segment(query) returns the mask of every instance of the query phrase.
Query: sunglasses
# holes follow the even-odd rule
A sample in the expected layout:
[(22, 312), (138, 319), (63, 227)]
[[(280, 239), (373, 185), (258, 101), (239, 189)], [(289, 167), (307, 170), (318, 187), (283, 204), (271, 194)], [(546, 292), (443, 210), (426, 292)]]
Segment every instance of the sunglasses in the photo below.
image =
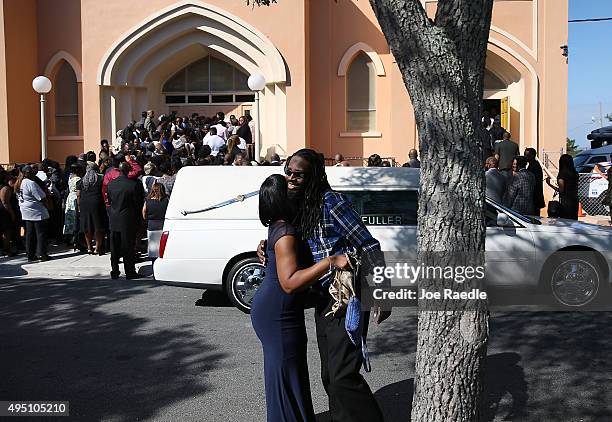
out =
[(304, 171), (292, 171), (290, 168), (286, 167), (285, 170), (285, 174), (290, 178), (293, 176), (298, 179), (304, 179), (305, 173)]

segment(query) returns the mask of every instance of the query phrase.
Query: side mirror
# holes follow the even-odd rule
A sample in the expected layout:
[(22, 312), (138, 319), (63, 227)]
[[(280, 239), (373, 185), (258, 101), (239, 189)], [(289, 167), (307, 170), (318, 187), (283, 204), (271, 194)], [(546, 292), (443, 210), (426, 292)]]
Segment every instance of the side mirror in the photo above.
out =
[(512, 221), (508, 216), (507, 214), (501, 212), (497, 214), (497, 226), (500, 227), (514, 227), (514, 225)]

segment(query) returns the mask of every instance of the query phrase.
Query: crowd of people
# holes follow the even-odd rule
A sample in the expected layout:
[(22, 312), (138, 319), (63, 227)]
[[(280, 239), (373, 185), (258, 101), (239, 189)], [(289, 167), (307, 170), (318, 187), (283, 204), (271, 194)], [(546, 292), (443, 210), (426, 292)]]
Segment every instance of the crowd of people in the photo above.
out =
[[(527, 148), (521, 156), (518, 144), (512, 141), (510, 132), (496, 130), (496, 122), (489, 131), (491, 139), (491, 154), (485, 161), (486, 195), (490, 198), (522, 214), (532, 216), (541, 216), (541, 210), (546, 207), (543, 186), (544, 180), (555, 192), (555, 196), (559, 196), (558, 209), (548, 208), (549, 217), (557, 217), (578, 220), (578, 185), (579, 177), (574, 167), (573, 157), (565, 153), (560, 157), (556, 184), (553, 184), (549, 175), (544, 179), (543, 169), (537, 158), (537, 151), (533, 148)], [(500, 139), (493, 139), (501, 135)]]
[[(275, 153), (260, 162), (254, 161), (254, 126), (250, 115), (226, 117), (221, 111), (213, 117), (200, 116), (195, 113), (188, 117), (173, 114), (156, 117), (153, 110), (142, 112), (140, 122), (132, 121), (116, 133), (116, 138), (111, 142), (101, 140), (99, 152), (89, 151), (78, 156), (68, 156), (63, 166), (49, 158), (38, 164), (17, 166), (10, 170), (0, 169), (0, 232), (2, 236), (1, 252), (11, 256), (25, 249), (29, 261), (49, 259), (48, 248), (49, 239), (70, 244), (75, 250), (102, 255), (113, 248), (113, 218), (126, 220), (117, 226), (126, 225), (134, 229), (128, 244), (125, 239), (115, 244), (115, 250), (143, 250), (146, 246), (136, 241), (146, 237), (153, 240), (147, 245), (149, 255), (155, 258), (164, 215), (177, 173), (183, 166), (220, 165), (244, 166), (253, 165), (281, 165), (281, 158)], [(578, 219), (578, 177), (571, 157), (567, 154), (560, 157), (557, 184), (544, 177), (535, 149), (527, 148), (522, 156), (518, 146), (500, 125), (499, 115), (492, 119), (485, 115), (482, 126), (489, 132), (490, 144), (485, 146), (487, 196), (525, 215), (539, 215), (544, 207), (543, 183), (544, 179), (559, 196), (558, 217)], [(109, 189), (114, 180), (124, 178), (139, 185), (138, 201), (131, 204), (129, 213), (119, 209), (115, 212)], [(392, 167), (391, 162), (383, 159), (376, 153), (367, 158), (367, 167)], [(403, 167), (420, 168), (417, 150), (412, 149)], [(334, 166), (351, 166), (340, 153), (334, 159)], [(134, 275), (130, 264), (128, 273)]]
[[(365, 163), (367, 167), (393, 167), (391, 161), (383, 159), (379, 154), (372, 154), (367, 158), (367, 162)], [(420, 168), (420, 162), (418, 159), (418, 153), (416, 149), (411, 149), (408, 155), (410, 160), (403, 164), (402, 167)], [(334, 156), (334, 161), (333, 165), (336, 167), (350, 167), (351, 165), (349, 160), (345, 159), (342, 154), (339, 153)], [(358, 160), (362, 161), (362, 158), (358, 158)], [(351, 159), (356, 161), (356, 158)]]
[[(40, 164), (18, 165), (11, 169), (0, 168), (0, 233), (2, 237), (2, 254), (12, 256), (25, 249), (28, 261), (49, 260), (48, 245), (50, 241), (72, 245), (74, 249), (86, 253), (104, 255), (110, 248), (112, 264), (122, 255), (127, 263), (126, 275), (135, 276), (133, 264), (137, 252), (145, 247), (138, 240), (146, 237), (153, 239), (158, 238), (169, 197), (172, 193), (176, 175), (182, 166), (221, 165), (243, 166), (254, 165), (281, 165), (281, 159), (276, 153), (261, 162), (254, 161), (254, 124), (250, 115), (226, 117), (222, 111), (211, 117), (200, 116), (195, 113), (188, 118), (173, 114), (156, 117), (153, 110), (142, 112), (140, 122), (132, 121), (116, 133), (116, 138), (110, 142), (102, 139), (99, 152), (89, 151), (78, 156), (67, 156), (63, 165), (47, 158)], [(148, 242), (149, 256), (156, 256), (156, 242)], [(121, 227), (129, 227), (129, 236), (120, 237)], [(118, 275), (118, 270), (113, 266), (112, 276)], [(124, 196), (131, 191), (130, 201)]]

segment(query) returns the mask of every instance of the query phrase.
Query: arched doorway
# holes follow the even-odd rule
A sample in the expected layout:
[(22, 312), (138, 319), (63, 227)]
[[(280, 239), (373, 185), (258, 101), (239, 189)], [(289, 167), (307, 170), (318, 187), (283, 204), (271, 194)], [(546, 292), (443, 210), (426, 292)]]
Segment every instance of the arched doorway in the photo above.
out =
[(184, 67), (174, 74), (163, 83), (161, 93), (168, 112), (176, 112), (181, 115), (189, 115), (196, 113), (201, 116), (212, 116), (219, 111), (224, 112), (226, 116), (233, 115), (239, 116), (251, 113), (255, 97), (254, 93), (249, 88), (247, 82), (249, 76), (238, 66), (219, 57), (209, 55)]
[[(287, 72), (283, 58), (268, 38), (252, 26), (225, 10), (199, 2), (182, 2), (177, 5), (166, 8), (131, 29), (124, 37), (113, 44), (100, 63), (97, 80), (100, 87), (100, 130), (103, 137), (109, 137), (131, 120), (135, 120), (143, 110), (154, 109), (158, 114), (172, 107), (189, 107), (189, 93), (193, 97), (208, 97), (208, 101), (218, 101), (216, 111), (223, 111), (223, 107), (246, 104), (251, 97), (254, 93), (243, 91), (241, 83), (230, 91), (210, 91), (203, 90), (176, 92), (177, 96), (184, 95), (183, 103), (166, 104), (167, 95), (173, 91), (163, 92), (163, 86), (181, 69), (209, 56), (219, 60), (214, 62), (221, 67), (230, 65), (242, 73), (238, 76), (260, 73), (265, 76), (266, 86), (260, 95), (261, 123), (261, 147), (263, 151), (273, 145), (285, 150), (287, 141), (286, 94)], [(229, 97), (215, 97), (223, 94), (232, 95), (232, 101), (228, 103)], [(200, 107), (205, 107), (206, 103), (192, 103)], [(206, 98), (192, 98), (194, 102)], [(237, 99), (236, 95), (246, 95)]]
[(502, 127), (511, 133), (512, 138), (515, 142), (520, 143), (524, 133), (523, 129), (525, 93), (525, 87), (523, 75), (511, 64), (489, 49), (487, 56), (484, 79), (483, 100), (483, 111), (491, 118), (499, 118)]

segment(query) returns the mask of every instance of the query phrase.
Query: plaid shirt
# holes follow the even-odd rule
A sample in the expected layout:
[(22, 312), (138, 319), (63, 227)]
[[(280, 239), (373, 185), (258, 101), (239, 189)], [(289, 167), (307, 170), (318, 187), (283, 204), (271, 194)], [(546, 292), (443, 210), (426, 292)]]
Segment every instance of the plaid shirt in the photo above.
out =
[[(359, 254), (374, 251), (380, 251), (380, 244), (370, 233), (348, 199), (340, 193), (330, 190), (325, 193), (321, 219), (319, 225), (315, 230), (314, 238), (307, 239), (315, 262), (319, 262), (329, 256), (344, 253), (348, 251), (355, 251)], [(320, 280), (322, 286), (329, 281), (331, 272), (327, 272)]]
[(526, 169), (520, 169), (516, 175), (512, 179), (506, 194), (506, 205), (512, 209), (524, 215), (535, 215), (534, 200), (535, 176)]

